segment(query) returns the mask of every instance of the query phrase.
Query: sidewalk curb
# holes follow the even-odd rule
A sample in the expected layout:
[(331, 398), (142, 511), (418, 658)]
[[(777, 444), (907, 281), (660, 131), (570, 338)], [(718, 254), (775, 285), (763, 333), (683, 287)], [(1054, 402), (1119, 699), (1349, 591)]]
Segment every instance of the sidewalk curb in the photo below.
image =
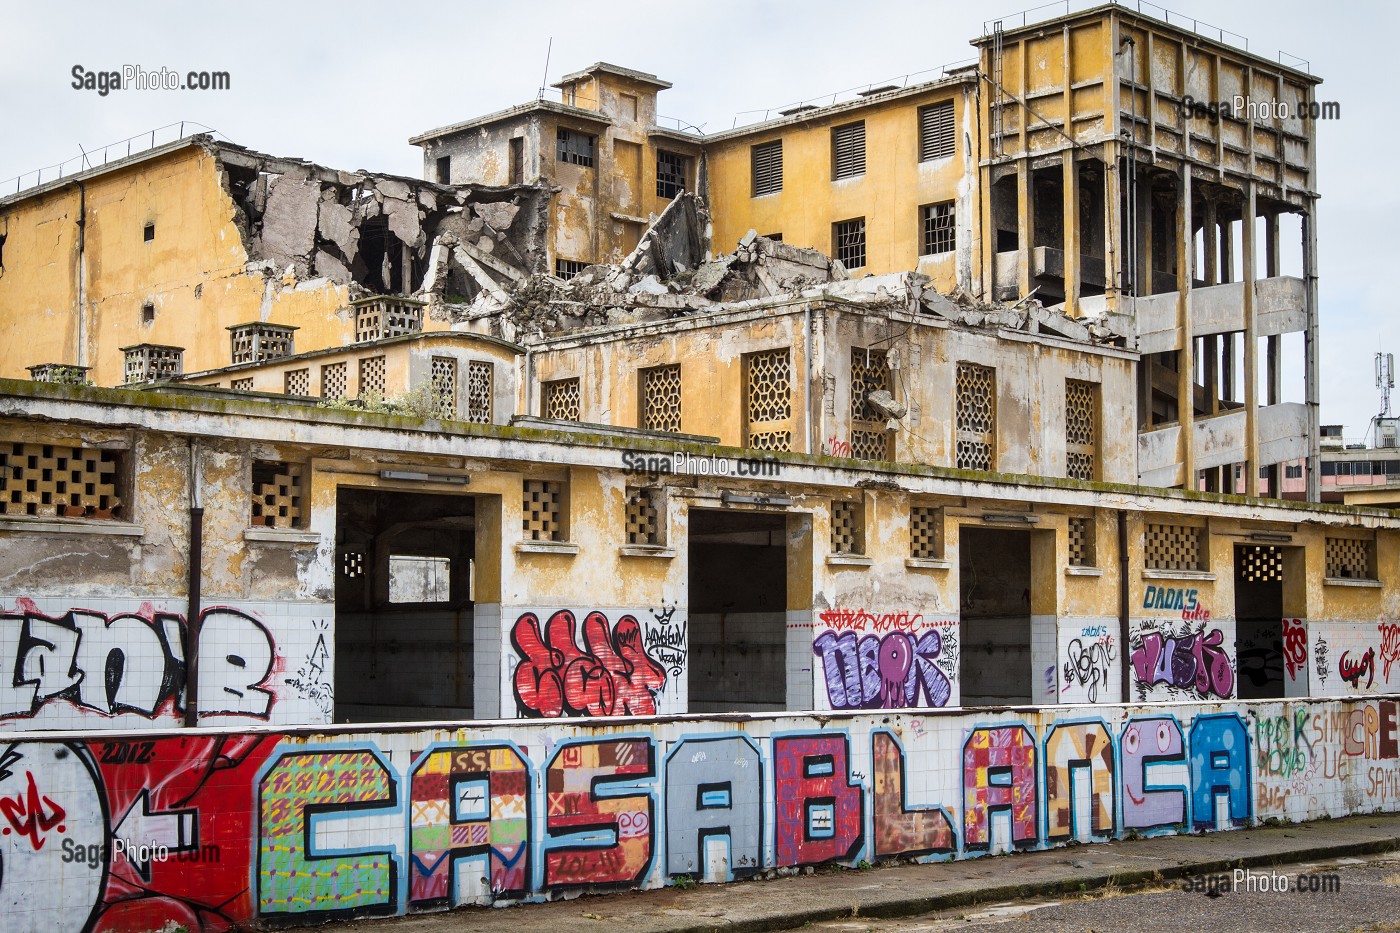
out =
[(1072, 880), (1033, 882), (986, 887), (976, 892), (960, 892), (932, 896), (883, 898), (869, 904), (859, 904), (846, 908), (823, 907), (782, 912), (730, 921), (699, 923), (693, 925), (668, 927), (669, 933), (770, 933), (813, 923), (862, 917), (893, 919), (984, 903), (1054, 895), (1087, 893), (1114, 884), (1131, 887), (1188, 876), (1223, 873), (1238, 868), (1253, 868), (1382, 853), (1400, 849), (1400, 835), (1351, 843), (1324, 844), (1275, 853), (1225, 859), (1212, 858), (1151, 870), (1122, 870), (1078, 876)]

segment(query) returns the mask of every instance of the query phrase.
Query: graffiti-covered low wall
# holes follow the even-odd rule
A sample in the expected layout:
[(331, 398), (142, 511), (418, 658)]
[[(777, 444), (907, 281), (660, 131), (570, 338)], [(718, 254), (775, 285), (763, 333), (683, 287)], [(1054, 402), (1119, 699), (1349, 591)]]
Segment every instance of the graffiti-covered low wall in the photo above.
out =
[(952, 858), (1141, 834), (1227, 829), (1274, 817), (1300, 820), (1400, 808), (1400, 753), (1394, 697), (1030, 709), (701, 718), (524, 721), (399, 729), (198, 731), (0, 736), (0, 911), (6, 931), (145, 931), (172, 921), (194, 931), (290, 924), (552, 898), (580, 891), (662, 886), (680, 877), (723, 882), (775, 867), (907, 857)]

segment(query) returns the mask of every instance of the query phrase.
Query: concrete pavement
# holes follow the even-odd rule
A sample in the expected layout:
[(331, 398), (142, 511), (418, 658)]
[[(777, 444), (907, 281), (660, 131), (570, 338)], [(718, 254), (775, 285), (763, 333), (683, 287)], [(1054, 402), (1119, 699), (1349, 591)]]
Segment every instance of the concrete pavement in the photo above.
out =
[(901, 917), (978, 903), (1088, 891), (1111, 883), (1121, 887), (1225, 871), (1400, 850), (1400, 815), (1387, 814), (1196, 835), (1181, 835), (1070, 846), (1043, 851), (927, 864), (898, 863), (864, 870), (823, 868), (807, 873), (763, 880), (578, 897), (571, 900), (506, 908), (471, 908), (385, 920), (353, 922), (353, 930), (367, 933), (522, 933), (545, 930), (645, 933), (759, 933), (848, 917)]

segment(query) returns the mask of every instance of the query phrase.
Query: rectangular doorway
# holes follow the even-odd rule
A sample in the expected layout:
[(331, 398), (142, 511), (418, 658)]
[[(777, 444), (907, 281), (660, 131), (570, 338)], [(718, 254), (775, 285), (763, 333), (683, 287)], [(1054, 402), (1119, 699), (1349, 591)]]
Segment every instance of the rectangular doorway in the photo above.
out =
[(959, 566), (961, 634), (960, 667), (962, 706), (1029, 705), (1032, 701), (1032, 605), (1031, 532), (964, 525), (959, 532)]
[(435, 719), (470, 719), (473, 715), (473, 609), (471, 579), (475, 550), (476, 515), (474, 497), (342, 487), (337, 495), (335, 722), (384, 722)]
[(1237, 690), (1239, 699), (1269, 699), (1284, 697), (1283, 632), (1284, 598), (1284, 549), (1266, 545), (1236, 545), (1235, 550), (1235, 595)]
[(786, 637), (787, 577), (787, 515), (778, 513), (691, 510), (688, 530), (689, 712), (749, 712), (786, 710), (788, 667)]

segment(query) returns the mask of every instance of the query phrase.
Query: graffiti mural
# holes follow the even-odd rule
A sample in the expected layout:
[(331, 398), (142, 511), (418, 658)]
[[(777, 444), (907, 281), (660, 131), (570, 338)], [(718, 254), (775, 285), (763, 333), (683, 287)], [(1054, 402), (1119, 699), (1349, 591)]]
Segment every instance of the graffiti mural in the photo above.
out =
[(1210, 621), (1208, 612), (1203, 620), (1183, 617), (1179, 622), (1164, 620), (1146, 620), (1136, 623), (1131, 630), (1130, 657), (1132, 665), (1134, 694), (1138, 700), (1227, 699), (1235, 695), (1235, 670), (1231, 656), (1234, 642), (1233, 622), (1226, 626)]
[(575, 614), (567, 609), (552, 613), (542, 632), (536, 613), (523, 613), (512, 627), (511, 642), (519, 657), (513, 680), (518, 713), (526, 717), (657, 715), (657, 697), (667, 682), (668, 668), (647, 653), (640, 625), (633, 615), (621, 615), (613, 626), (603, 612), (589, 612), (583, 624), (584, 647), (577, 645)]
[(817, 707), (839, 710), (888, 709), (907, 707), (939, 708), (956, 703), (958, 670), (958, 627), (954, 619), (926, 620), (923, 614), (906, 610), (877, 612), (866, 609), (833, 608), (818, 612), (817, 634), (813, 642), (813, 653), (820, 661), (816, 692)]
[(1084, 624), (1062, 619), (1058, 626), (1059, 655), (1060, 659), (1059, 703), (1078, 703), (1119, 702), (1122, 698), (1122, 664), (1117, 630), (1105, 622), (1095, 620)]
[(138, 933), (174, 924), (202, 933), (569, 897), (582, 891), (658, 887), (680, 880), (725, 881), (780, 867), (902, 858), (938, 859), (1152, 833), (1243, 827), (1274, 817), (1302, 820), (1400, 809), (1400, 726), (1395, 699), (1363, 698), (1178, 704), (1171, 715), (1130, 715), (1127, 707), (1103, 704), (1025, 711), (828, 715), (817, 732), (807, 717), (653, 720), (625, 735), (582, 718), (419, 730), (243, 733), (203, 729), (183, 736), (104, 733), (100, 740), (34, 739), (0, 744), (0, 908), (5, 930)]
[[(1313, 620), (1307, 624), (1299, 664), (1316, 675), (1313, 692), (1346, 695), (1392, 694), (1400, 691), (1400, 626), (1400, 622), (1324, 622)], [(1311, 647), (1311, 664), (1307, 653)], [(1285, 638), (1290, 630), (1285, 627)]]
[[(1307, 670), (1308, 648), (1307, 627), (1303, 620), (1292, 618), (1283, 620), (1283, 651), (1286, 675), (1290, 684), (1297, 683), (1301, 675), (1305, 675)], [(1306, 692), (1305, 686), (1302, 692)]]
[[(108, 728), (180, 725), (185, 707), (187, 664), (185, 656), (186, 621), (183, 615), (150, 602), (131, 607), (129, 601), (98, 600), (81, 609), (67, 606), (57, 599), (0, 599), (0, 639), (0, 721), (28, 728)], [(319, 664), (318, 677), (328, 692), (331, 662), (323, 641), (331, 626), (321, 605), (256, 604), (244, 607), (211, 606), (200, 612), (199, 707), (201, 720), (234, 722), (319, 723), (331, 721), (330, 695), (310, 696), (294, 678), (282, 677), (289, 651), (302, 651)], [(321, 639), (321, 654), (315, 654), (316, 637)]]
[(1107, 726), (1101, 722), (1056, 723), (1045, 739), (1045, 794), (1048, 837), (1053, 840), (1077, 836), (1080, 815), (1075, 812), (1077, 781), (1087, 781), (1090, 804), (1086, 836), (1110, 837), (1115, 827), (1115, 804), (1116, 772), (1113, 742)]

